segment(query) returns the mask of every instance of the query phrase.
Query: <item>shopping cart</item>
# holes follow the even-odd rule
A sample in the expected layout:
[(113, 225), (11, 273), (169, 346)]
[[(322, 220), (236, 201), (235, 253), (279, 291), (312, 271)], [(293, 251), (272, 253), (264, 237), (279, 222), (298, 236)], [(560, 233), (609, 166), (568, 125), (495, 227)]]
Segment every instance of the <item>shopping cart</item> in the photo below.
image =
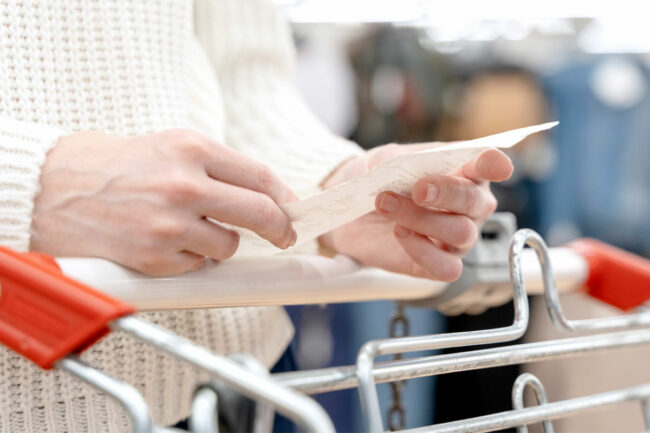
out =
[[(270, 431), (275, 411), (295, 421), (303, 431), (328, 432), (335, 430), (327, 412), (308, 395), (358, 387), (368, 431), (385, 431), (375, 384), (455, 372), (548, 360), (650, 344), (650, 313), (643, 306), (650, 298), (650, 262), (593, 240), (582, 240), (563, 248), (548, 248), (540, 236), (528, 229), (513, 232), (511, 217), (499, 216), (483, 225), (483, 239), (466, 258), (463, 278), (450, 285), (365, 268), (345, 257), (281, 256), (259, 259), (241, 259), (210, 265), (190, 274), (171, 278), (147, 277), (100, 259), (54, 259), (37, 253), (22, 254), (0, 247), (0, 342), (45, 369), (60, 368), (113, 397), (125, 407), (134, 432), (169, 431), (173, 429), (153, 426), (147, 403), (135, 388), (81, 361), (77, 355), (109, 332), (124, 332), (209, 373), (214, 380), (201, 386), (195, 394), (189, 428), (196, 432), (217, 432), (217, 389), (227, 387), (255, 401), (253, 430), (257, 432)], [(388, 299), (432, 307), (470, 293), (495, 302), (501, 302), (506, 290), (514, 299), (514, 319), (510, 326), (479, 331), (383, 339), (366, 342), (358, 353), (356, 365), (272, 374), (250, 355), (219, 356), (158, 326), (133, 316), (134, 311), (188, 308), (329, 303)], [(552, 431), (551, 420), (623, 401), (638, 402), (650, 431), (650, 383), (564, 401), (548, 402), (541, 383), (534, 375), (522, 374), (513, 385), (513, 410), (505, 412), (408, 430), (412, 432), (459, 432), (492, 431), (515, 427), (524, 432), (528, 423), (544, 422), (545, 431)], [(529, 322), (528, 293), (543, 293), (552, 322), (566, 332), (593, 330), (599, 333), (584, 336), (380, 362), (374, 360), (381, 355), (515, 341), (525, 333)], [(571, 320), (564, 316), (557, 292), (582, 290), (626, 312), (618, 316), (599, 319)], [(538, 406), (523, 407), (523, 390), (530, 386), (538, 397)]]

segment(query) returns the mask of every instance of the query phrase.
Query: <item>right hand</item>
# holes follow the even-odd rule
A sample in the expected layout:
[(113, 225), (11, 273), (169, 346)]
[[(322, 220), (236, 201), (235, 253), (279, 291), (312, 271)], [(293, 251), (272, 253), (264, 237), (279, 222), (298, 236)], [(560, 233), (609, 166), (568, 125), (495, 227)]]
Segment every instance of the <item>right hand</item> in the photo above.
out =
[(295, 195), (268, 167), (202, 135), (188, 130), (171, 130), (151, 135), (125, 138), (94, 132), (80, 132), (61, 138), (48, 154), (41, 173), (41, 190), (35, 200), (30, 249), (56, 256), (90, 256), (106, 258), (149, 275), (162, 275), (180, 273), (200, 267), (206, 256), (216, 260), (223, 260), (232, 256), (238, 248), (239, 237), (236, 232), (207, 218), (249, 229), (283, 249), (295, 244), (296, 234), (288, 218), (277, 205), (297, 199)]

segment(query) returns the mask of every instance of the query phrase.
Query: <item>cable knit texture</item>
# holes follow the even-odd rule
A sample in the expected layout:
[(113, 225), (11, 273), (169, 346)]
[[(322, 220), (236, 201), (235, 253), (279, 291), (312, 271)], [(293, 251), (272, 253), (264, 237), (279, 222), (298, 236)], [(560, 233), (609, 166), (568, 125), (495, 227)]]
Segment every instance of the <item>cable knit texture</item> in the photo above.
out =
[[(40, 169), (51, 146), (66, 132), (93, 130), (122, 135), (138, 135), (176, 127), (196, 129), (267, 163), (302, 195), (313, 192), (328, 173), (342, 161), (361, 152), (357, 147), (328, 133), (307, 110), (292, 85), (292, 49), (289, 30), (270, 5), (261, 0), (50, 0), (0, 0), (0, 243), (22, 251), (28, 248), (33, 200), (38, 191)], [(0, 349), (0, 432), (128, 432), (129, 422), (122, 408), (101, 393), (59, 371), (42, 372), (15, 354)], [(170, 425), (189, 415), (191, 396), (196, 384), (207, 379), (203, 374), (143, 344), (119, 334), (111, 334), (83, 355), (88, 362), (136, 386), (149, 402), (156, 424)], [(269, 366), (275, 362), (291, 338), (292, 328), (282, 308), (266, 307), (147, 313), (142, 316), (219, 353), (250, 352)]]
[(0, 241), (4, 245), (22, 251), (27, 250), (29, 245), (31, 218), (33, 207), (33, 199), (39, 188), (39, 180), (40, 168), (44, 161), (46, 152), (54, 145), (61, 133), (59, 129), (36, 124), (21, 122), (0, 118)]
[[(362, 153), (359, 147), (330, 133), (307, 108), (293, 83), (294, 55), (286, 50), (293, 50), (288, 27), (274, 11), (272, 5), (260, 1), (220, 0), (197, 0), (196, 21), (196, 33), (207, 51), (221, 83), (227, 120), (226, 139), (229, 145), (256, 158), (268, 162), (302, 197), (315, 193), (319, 183), (343, 160)], [(266, 121), (259, 122), (260, 117)]]

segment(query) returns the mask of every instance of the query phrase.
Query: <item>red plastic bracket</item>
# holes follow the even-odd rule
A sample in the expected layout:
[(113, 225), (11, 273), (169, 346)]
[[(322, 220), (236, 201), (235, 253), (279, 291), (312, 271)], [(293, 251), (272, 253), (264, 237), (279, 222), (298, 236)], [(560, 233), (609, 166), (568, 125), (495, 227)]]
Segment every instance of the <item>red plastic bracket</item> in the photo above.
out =
[(589, 275), (586, 283), (588, 294), (623, 310), (629, 310), (637, 307), (650, 300), (650, 260), (644, 258), (596, 240), (592, 239), (580, 239), (567, 245), (580, 254), (587, 260), (589, 267)]
[(45, 369), (51, 369), (56, 361), (71, 353), (81, 352), (110, 331), (107, 325), (110, 321), (135, 312), (135, 308), (67, 277), (63, 274), (52, 257), (38, 253), (19, 253), (7, 248), (0, 247), (0, 342)]

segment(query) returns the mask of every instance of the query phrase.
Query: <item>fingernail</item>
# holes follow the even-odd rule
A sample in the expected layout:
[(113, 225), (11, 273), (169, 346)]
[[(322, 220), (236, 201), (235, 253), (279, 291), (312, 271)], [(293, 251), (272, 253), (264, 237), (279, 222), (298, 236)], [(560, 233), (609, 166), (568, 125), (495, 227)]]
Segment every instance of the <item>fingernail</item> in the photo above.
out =
[(383, 193), (381, 197), (379, 203), (379, 208), (385, 212), (390, 213), (395, 213), (399, 211), (402, 205), (401, 200), (387, 193)]
[(297, 235), (296, 231), (292, 229), (291, 238), (291, 239), (289, 243), (287, 248), (295, 245), (297, 241)]
[(438, 193), (438, 187), (434, 184), (429, 184), (427, 187), (427, 192), (425, 200), (425, 202), (429, 203), (433, 203), (437, 199)]
[(411, 235), (412, 231), (402, 226), (396, 225), (394, 231), (395, 235), (401, 238), (405, 238)]

